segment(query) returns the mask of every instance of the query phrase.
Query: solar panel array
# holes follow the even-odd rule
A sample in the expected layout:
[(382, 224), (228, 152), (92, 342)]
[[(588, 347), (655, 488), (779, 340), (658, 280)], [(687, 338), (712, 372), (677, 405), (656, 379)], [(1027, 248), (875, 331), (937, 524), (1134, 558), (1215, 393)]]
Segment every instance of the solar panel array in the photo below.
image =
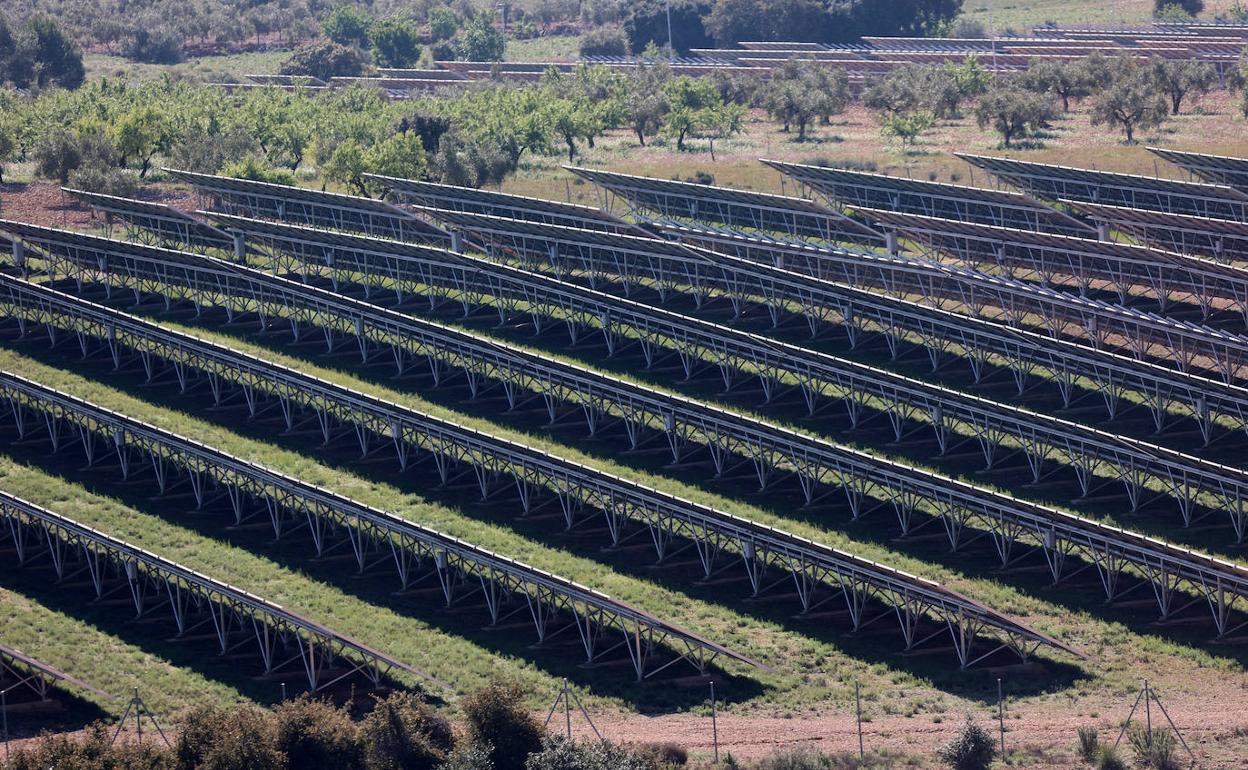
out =
[[(688, 379), (713, 372), (729, 392), (748, 381), (770, 401), (782, 392), (798, 393), (813, 413), (826, 398), (845, 405), (856, 427), (867, 409), (886, 415), (899, 442), (915, 422), (925, 425), (943, 451), (972, 442), (991, 468), (1004, 452), (1020, 451), (1037, 483), (1058, 466), (1087, 496), (1106, 483), (1119, 485), (1132, 510), (1145, 505), (1174, 514), (1174, 531), (1218, 515), (1229, 545), (1248, 539), (1248, 469), (1177, 449), (1166, 432), (1179, 421), (1208, 441), (1248, 432), (1248, 271), (1238, 265), (1248, 241), (1248, 160), (1156, 149), (1156, 154), (1204, 181), (1167, 179), (964, 154), (959, 156), (1021, 193), (768, 160), (811, 197), (787, 196), (578, 168), (568, 170), (600, 189), (602, 208), (376, 175), (388, 201), (174, 171), (201, 194), (204, 210), (191, 214), (154, 203), (68, 191), (125, 226), (126, 240), (0, 221), (17, 266), (38, 269), (109, 302), (116, 290), (219, 313), (209, 321), (280, 320), (298, 339), (309, 330), (395, 361), (398, 374), (427, 359), (436, 386), (455, 371), (472, 393), (498, 385), (511, 409), (534, 400), (551, 415), (577, 413), (593, 434), (608, 422), (635, 447), (661, 435), (678, 463), (703, 452), (718, 475), (738, 461), (752, 468), (762, 490), (792, 478), (809, 504), (835, 491), (857, 519), (886, 504), (904, 535), (938, 520), (956, 551), (987, 535), (1004, 567), (1026, 550), (1041, 554), (1055, 582), (1091, 568), (1111, 601), (1145, 585), (1163, 619), (1199, 604), (1221, 639), (1248, 626), (1248, 567), (816, 435), (673, 390), (643, 385), (492, 337), (412, 315), (413, 295), (542, 331), (563, 326), (573, 342), (600, 336), (609, 355), (640, 355), (648, 367), (669, 357)], [(868, 605), (897, 618), (905, 649), (940, 638), (964, 669), (1007, 650), (1021, 657), (1079, 652), (975, 599), (922, 578), (444, 417), (422, 412), (12, 276), (0, 275), (0, 317), (125, 365), (176, 371), (179, 386), (212, 393), (198, 408), (235, 407), (290, 432), (299, 414), (312, 414), (326, 443), (349, 438), (368, 456), (384, 446), (403, 470), (428, 457), (441, 480), (475, 478), (483, 498), (509, 493), (518, 511), (556, 504), (568, 529), (594, 520), (613, 545), (648, 532), (660, 560), (687, 540), (709, 578), (729, 559), (743, 566), (754, 594), (773, 588), (763, 572), (780, 572), (805, 611), (836, 597), (856, 630)], [(559, 615), (577, 629), (587, 663), (623, 653), (640, 681), (684, 662), (703, 675), (713, 666), (760, 664), (738, 650), (593, 590), (12, 374), (0, 374), (3, 420), (60, 450), (71, 431), (89, 458), (106, 447), (128, 463), (155, 463), (160, 494), (175, 477), (189, 479), (197, 497), (225, 489), (236, 518), (267, 500), (278, 538), (281, 519), (320, 518), (345, 539), (362, 568), (380, 542), (398, 543), (394, 565), (405, 590), (413, 563), (430, 558), (447, 604), (459, 584), (480, 582), (491, 623), (528, 605), (539, 642)], [(166, 608), (182, 629), (183, 607), (216, 605), (316, 652), (302, 658), (311, 691), (358, 673), (376, 686), (386, 677), (424, 674), (315, 622), (0, 491), (10, 539), (36, 535), (91, 563), (130, 562), (140, 569), (98, 575), (131, 587), (140, 613), (145, 590), (186, 591)], [(787, 340), (777, 331), (790, 321), (885, 343), (891, 356), (920, 349), (936, 367), (957, 362), (981, 380), (988, 365), (1010, 371), (1020, 394), (1039, 383), (1070, 406), (1084, 393), (1099, 395), (1111, 421), (1125, 408), (1147, 411), (1158, 430), (1153, 438), (1053, 414), (874, 366)], [(0, 668), (39, 670), (40, 698), (59, 671), (0, 650)], [(706, 317), (728, 309), (736, 320), (765, 311), (774, 328), (750, 331)], [(895, 52), (947, 57), (964, 41), (921, 52), (900, 40), (868, 42)], [(784, 46), (750, 44), (741, 60), (777, 59)], [(268, 670), (274, 648), (258, 630), (251, 641)], [(677, 295), (694, 299), (685, 313), (669, 309)], [(1052, 41), (1031, 40), (1018, 47), (1047, 51)], [(442, 82), (472, 76), (464, 63)], [(218, 627), (220, 645), (240, 641)], [(1138, 47), (1162, 50), (1162, 35)]]

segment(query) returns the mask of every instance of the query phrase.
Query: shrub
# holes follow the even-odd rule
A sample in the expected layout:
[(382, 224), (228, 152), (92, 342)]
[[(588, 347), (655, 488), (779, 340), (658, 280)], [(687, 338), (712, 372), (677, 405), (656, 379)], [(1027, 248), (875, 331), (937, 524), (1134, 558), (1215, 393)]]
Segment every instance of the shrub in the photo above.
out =
[(1154, 0), (1154, 16), (1159, 19), (1166, 20), (1170, 19), (1181, 20), (1190, 20), (1204, 10), (1204, 0)]
[(176, 64), (183, 60), (183, 38), (174, 31), (166, 28), (151, 30), (140, 27), (135, 29), (124, 51), (126, 57), (139, 62), (159, 64)]
[(332, 704), (304, 696), (278, 706), (275, 710), (277, 747), (283, 752), (290, 768), (318, 767), (354, 770), (363, 766), (363, 749), (359, 730), (344, 709), (335, 708)]
[(621, 29), (613, 27), (600, 27), (585, 34), (581, 39), (579, 49), (581, 57), (600, 56), (624, 56), (628, 54), (628, 39)]
[(273, 714), (252, 706), (238, 705), (231, 708), (200, 707), (191, 711), (184, 720), (174, 749), (178, 770), (285, 770), (286, 762), (277, 745), (277, 736)]
[(286, 169), (279, 169), (268, 165), (255, 156), (249, 156), (241, 161), (230, 164), (220, 171), (223, 176), (277, 184), (294, 186), (295, 182), (294, 173)]
[(430, 770), (446, 760), (454, 747), (454, 737), (450, 724), (415, 694), (396, 692), (383, 699), (375, 700), (373, 709), (363, 721), (360, 727), (365, 751), (365, 766), (370, 770)]
[(326, 36), (332, 41), (341, 45), (356, 46), (362, 47), (367, 44), (370, 29), (373, 23), (371, 15), (365, 10), (350, 4), (343, 4), (334, 8), (325, 18), (322, 23), (322, 28)]
[(373, 49), (374, 58), (379, 66), (394, 68), (410, 68), (419, 61), (421, 53), (419, 42), (419, 33), (415, 25), (410, 21), (397, 19), (384, 19), (373, 24), (368, 33), (368, 39)]
[(639, 751), (643, 754), (654, 759), (661, 766), (685, 766), (688, 762), (688, 751), (682, 746), (669, 742), (658, 744), (651, 744), (640, 747)]
[(613, 746), (605, 741), (594, 743), (577, 743), (561, 737), (547, 737), (543, 742), (541, 750), (529, 756), (524, 765), (525, 770), (658, 770), (659, 764), (654, 757)]
[(938, 758), (953, 770), (987, 770), (996, 756), (997, 748), (993, 737), (981, 726), (975, 723), (968, 714), (966, 722), (952, 741), (938, 750)]
[(72, 188), (122, 197), (133, 197), (139, 187), (139, 177), (131, 171), (98, 162), (90, 162), (80, 166), (69, 174), (68, 183)]
[(1088, 726), (1082, 726), (1078, 728), (1079, 757), (1088, 762), (1093, 762), (1097, 760), (1098, 754), (1100, 747), (1098, 733), (1095, 727)]
[(477, 14), (460, 32), (457, 43), (457, 52), (460, 59), (468, 61), (499, 61), (503, 59), (506, 47), (506, 37), (495, 25), (494, 14), (482, 12)]
[(1095, 766), (1098, 770), (1127, 770), (1127, 764), (1120, 756), (1115, 748), (1111, 746), (1099, 746), (1093, 758)]
[(1179, 765), (1175, 757), (1176, 742), (1173, 734), (1167, 730), (1159, 729), (1149, 729), (1134, 722), (1127, 731), (1127, 736), (1138, 764), (1153, 770), (1178, 770)]
[(428, 15), (429, 35), (434, 42), (448, 40), (454, 36), (459, 28), (459, 20), (454, 11), (444, 5), (429, 9)]
[(462, 707), (466, 718), (469, 738), (474, 743), (492, 746), (490, 756), (496, 770), (523, 770), (527, 756), (542, 750), (543, 729), (523, 705), (523, 689), (515, 684), (507, 684), (496, 681), (470, 694), (463, 700)]
[(75, 132), (63, 126), (55, 126), (41, 136), (33, 151), (36, 174), (41, 177), (58, 181), (62, 184), (67, 184), (70, 173), (82, 164), (82, 148), (80, 140)]
[(345, 77), (360, 76), (367, 70), (367, 62), (365, 56), (359, 49), (342, 45), (331, 41), (322, 41), (306, 44), (297, 48), (281, 67), (280, 74), (291, 75), (306, 75), (325, 80), (338, 76)]
[(4, 764), (5, 770), (45, 770), (49, 768), (121, 768), (125, 770), (174, 770), (173, 758), (170, 752), (150, 742), (142, 746), (132, 743), (120, 743), (114, 746), (110, 745), (111, 733), (105, 725), (97, 722), (87, 726), (84, 736), (80, 737), (63, 734), (43, 734), (22, 748), (15, 750)]

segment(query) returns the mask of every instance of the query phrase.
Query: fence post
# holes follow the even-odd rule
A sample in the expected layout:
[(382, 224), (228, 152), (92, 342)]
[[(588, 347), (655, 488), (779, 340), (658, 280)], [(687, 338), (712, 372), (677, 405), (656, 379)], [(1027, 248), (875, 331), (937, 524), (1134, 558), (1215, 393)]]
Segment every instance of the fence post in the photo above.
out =
[(1000, 750), (1003, 762), (1006, 754), (1005, 741), (1005, 734), (1003, 710), (1003, 691), (1002, 678), (997, 678), (998, 690), (998, 714), (1000, 741)]
[(860, 692), (860, 685), (858, 681), (855, 681), (855, 695), (856, 715), (859, 749), (860, 759), (865, 759), (865, 754), (864, 741), (863, 737)]
[(713, 747), (713, 763), (719, 764), (718, 734), (717, 729), (717, 706), (714, 681), (710, 681), (710, 688), (712, 715)]

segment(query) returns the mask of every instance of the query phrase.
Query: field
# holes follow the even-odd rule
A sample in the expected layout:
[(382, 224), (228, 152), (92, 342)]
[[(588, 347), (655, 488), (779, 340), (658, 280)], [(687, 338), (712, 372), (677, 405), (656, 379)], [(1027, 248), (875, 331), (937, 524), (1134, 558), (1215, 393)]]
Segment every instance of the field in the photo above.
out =
[[(1248, 658), (1241, 637), (1211, 643), (1208, 625), (1153, 621), (1155, 605), (1143, 590), (1130, 601), (1106, 604), (1094, 572), (1054, 587), (1040, 558), (1019, 569), (996, 569), (994, 559), (952, 552), (940, 527), (902, 538), (884, 508), (855, 522), (842, 495), (806, 507), (792, 488), (760, 492), (749, 468), (719, 478), (702, 462), (673, 463), (667, 448), (623, 452), (620, 432), (590, 437), (576, 414), (548, 425), (544, 409), (503, 410), (497, 400), (477, 400), (461, 382), (441, 387), (423, 372), (394, 377), (392, 363), (377, 355), (364, 366), (350, 344), (328, 354), (320, 340), (295, 344), (288, 333), (229, 318), (218, 308), (190, 309), (62, 282), (58, 288), (358, 391), (928, 578), (1010, 615), (1079, 651), (1083, 657), (1043, 650), (1028, 664), (958, 670), (949, 652), (904, 654), (890, 628), (847, 634), (844, 612), (802, 613), (789, 588), (753, 600), (741, 570), (706, 579), (690, 553), (657, 565), (648, 538), (609, 549), (599, 528), (566, 530), (559, 515), (520, 516), (512, 499), (481, 500), (472, 484), (442, 485), (430, 464), (400, 472), (395, 463), (259, 419), (207, 405), (205, 388), (186, 396), (169, 380), (151, 385), (134, 366), (115, 371), (111, 362), (0, 322), (0, 368), (601, 591), (757, 659), (762, 670), (728, 662), (714, 672), (720, 750), (748, 760), (791, 746), (857, 752), (855, 693), (860, 693), (865, 746), (885, 753), (884, 767), (937, 767), (932, 752), (969, 718), (996, 729), (1000, 686), (1008, 761), (1014, 767), (1077, 768), (1076, 729), (1091, 724), (1113, 740), (1145, 679), (1156, 689), (1204, 768), (1248, 768)], [(480, 606), (445, 606), (434, 590), (397, 591), (390, 573), (358, 572), (346, 550), (316, 558), (306, 537), (275, 539), (266, 520), (232, 526), (222, 504), (198, 512), (185, 495), (163, 496), (142, 480), (122, 481), (109, 463), (84, 468), (80, 455), (19, 438), (7, 420), (0, 423), (0, 488), (286, 607), (419, 668), (451, 686), (431, 695), (452, 714), (459, 696), (500, 675), (521, 683), (533, 712), (543, 718), (565, 678), (579, 691), (597, 727), (612, 741), (674, 741), (704, 760), (711, 754), (711, 703), (702, 676), (634, 683), (625, 666), (585, 666), (571, 641), (537, 644), (530, 625), (491, 628)], [(668, 179), (713, 178), (715, 185), (793, 195), (801, 192), (758, 159), (868, 167), (894, 176), (984, 186), (993, 181), (951, 154), (960, 151), (1165, 177), (1187, 178), (1145, 150), (1146, 144), (1242, 157), (1246, 124), (1238, 95), (1218, 90), (1129, 147), (1111, 129), (1091, 126), (1087, 104), (1078, 104), (1022, 149), (1006, 148), (969, 115), (939, 122), (910, 149), (889, 141), (876, 115), (856, 104), (800, 142), (757, 109), (748, 112), (742, 133), (709, 146), (696, 138), (683, 153), (657, 137), (641, 148), (632, 134), (615, 129), (580, 151), (574, 165)], [(194, 703), (276, 702), (287, 683), (173, 637), (167, 624), (133, 620), (126, 604), (88, 602), (88, 589), (56, 585), (46, 570), (16, 568), (11, 550), (0, 553), (0, 639), (115, 695), (137, 691), (170, 726)], [(1068, 484), (1030, 484), (1020, 458), (988, 472), (963, 457), (943, 458), (926, 432), (897, 441), (884, 421), (859, 431), (836, 409), (808, 416), (796, 397), (767, 405), (756, 388), (725, 389), (716, 376), (685, 378), (675, 368), (648, 370), (637, 353), (612, 357), (596, 339), (572, 344), (561, 328), (543, 330), (480, 313), (468, 317), (412, 297), (399, 310), (683, 398), (699, 399), (831, 441), (1037, 501), (1242, 563), (1245, 550), (1216, 525), (1181, 528), (1155, 509), (1133, 512), (1119, 493), (1077, 500)], [(1004, 375), (982, 387), (961, 374), (934, 373), (919, 352), (892, 361), (882, 346), (851, 350), (841, 334), (810, 340), (802, 329), (773, 330), (759, 312), (737, 319), (721, 305), (704, 311), (682, 294), (663, 307), (1001, 400), (1013, 397)], [(1085, 5), (1059, 0), (1020, 3), (968, 0), (965, 13), (998, 29), (1028, 30), (1034, 24), (1125, 23), (1144, 19), (1152, 6), (1135, 0)], [(0, 218), (100, 232), (105, 224), (21, 162), (8, 165), (0, 192)], [(595, 206), (604, 203), (597, 189), (564, 171), (567, 155), (528, 155), (498, 191)], [(76, 692), (57, 708), (13, 715), (7, 726), (20, 739), (46, 729), (70, 731), (119, 712), (118, 702)], [(278, 70), (287, 51), (192, 59), (177, 66), (178, 74), (215, 81)], [(507, 58), (523, 62), (574, 58), (577, 38), (569, 36), (510, 42)], [(92, 53), (86, 63), (91, 78), (160, 78), (168, 69)], [(190, 191), (156, 170), (142, 193), (184, 209), (197, 205)], [(1190, 435), (1170, 442), (1207, 459), (1239, 464), (1243, 437), (1206, 450)], [(1147, 440), (1157, 439), (1139, 420), (1112, 423), (1096, 418), (1096, 426)], [(1055, 399), (1036, 396), (1027, 407), (1056, 414)], [(346, 285), (341, 293), (364, 299), (361, 287)], [(588, 725), (573, 719), (577, 736), (590, 736)], [(429, 686), (403, 674), (404, 686)]]

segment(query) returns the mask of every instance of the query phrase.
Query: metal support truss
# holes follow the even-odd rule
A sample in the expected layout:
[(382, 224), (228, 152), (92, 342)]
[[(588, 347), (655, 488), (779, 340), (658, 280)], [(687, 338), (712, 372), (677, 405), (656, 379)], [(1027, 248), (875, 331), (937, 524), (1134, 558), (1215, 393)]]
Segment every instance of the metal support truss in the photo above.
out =
[(869, 208), (903, 212), (1038, 231), (1091, 236), (1094, 232), (1089, 226), (1030, 197), (1019, 193), (896, 177), (880, 174), (828, 168), (769, 160), (761, 161), (822, 196), (834, 205), (848, 209)]
[[(559, 276), (587, 275), (595, 285), (618, 279), (638, 286), (653, 282), (661, 292), (684, 289), (704, 298), (725, 297), (737, 310), (749, 301), (761, 301), (774, 319), (794, 313), (813, 325), (826, 323), (831, 310), (860, 294), (877, 295), (801, 272), (666, 241), (614, 235), (464, 213), (427, 211), (428, 216), (468, 231), (492, 253), (504, 253), (520, 258), (527, 269), (548, 270)], [(1055, 338), (1107, 349), (1142, 360), (1155, 361), (1182, 371), (1205, 368), (1230, 382), (1248, 365), (1248, 338), (1123, 307), (996, 277), (919, 260), (844, 252), (839, 256), (854, 265), (861, 281), (881, 281), (899, 294), (908, 289), (928, 298), (947, 292), (941, 303), (957, 304), (1006, 328), (1032, 328)]]
[[(50, 701), (53, 686), (59, 683), (67, 684), (105, 699), (113, 699), (110, 695), (43, 662), (9, 646), (0, 643), (0, 689), (8, 693), (19, 688), (28, 691), (31, 696), (40, 701)], [(10, 695), (8, 703), (13, 704), (17, 699)]]
[[(989, 467), (1002, 448), (1022, 445), (1037, 482), (1046, 459), (1073, 467), (1085, 496), (1104, 478), (1121, 482), (1134, 506), (1159, 485), (1172, 498), (1185, 526), (1201, 515), (1200, 508), (1226, 513), (1239, 541), (1248, 527), (1248, 473), (1163, 447), (933, 385), (885, 370), (689, 318), (658, 311), (571, 287), (572, 293), (609, 306), (584, 322), (601, 330), (617, 352), (627, 345), (648, 343), (677, 353), (682, 360), (720, 369), (728, 382), (758, 377), (766, 393), (797, 387), (812, 410), (825, 399), (840, 400), (850, 409), (868, 404), (890, 415), (899, 440), (911, 419), (929, 422), (946, 453), (963, 440), (979, 442)], [(710, 447), (714, 457), (742, 453), (762, 469), (798, 473), (812, 498), (823, 473), (818, 442), (747, 417), (644, 388), (456, 329), (310, 290), (295, 289), (265, 275), (237, 270), (228, 290), (236, 294), (283, 296), (281, 314), (303, 324), (324, 325), (326, 316), (339, 318), (326, 329), (352, 329), (362, 348), (391, 348), (398, 362), (426, 357), (441, 367), (462, 370), (472, 383), (481, 378), (503, 383), (514, 409), (518, 390), (583, 407), (592, 431), (597, 414), (624, 419), (635, 444), (643, 427), (666, 432), (679, 461), (679, 447), (690, 441)], [(451, 278), (434, 279), (436, 252), (366, 238), (251, 222), (253, 236), (276, 254), (289, 255), (292, 270), (304, 275), (319, 271), (396, 292), (397, 298), (451, 282), (463, 287), (470, 278), (447, 266)], [(594, 310), (590, 302), (558, 301), (560, 313), (574, 306)], [(525, 306), (530, 313), (548, 303), (529, 293)], [(497, 286), (507, 268), (499, 267), (492, 279)]]
[[(644, 662), (665, 667), (676, 659), (694, 663), (701, 674), (719, 656), (757, 666), (748, 658), (640, 610), (567, 580), (295, 479), (13, 375), (0, 373), (0, 395), (7, 403), (7, 419), (21, 425), (42, 426), (50, 436), (77, 435), (76, 445), (92, 458), (115, 453), (126, 480), (133, 481), (146, 470), (162, 494), (185, 484), (191, 488), (198, 508), (214, 498), (228, 497), (237, 521), (259, 509), (270, 520), (276, 540), (306, 526), (319, 557), (334, 548), (326, 539), (335, 535), (349, 545), (361, 572), (380, 562), (394, 565), (402, 591), (408, 591), (421, 581), (435, 578), (446, 606), (463, 604), (469, 596), (480, 595), (493, 623), (528, 607), (541, 638), (552, 617), (578, 629), (587, 663), (599, 662), (607, 651), (645, 639)], [(635, 668), (638, 681), (655, 673), (650, 667)], [(28, 431), (26, 441), (33, 440), (35, 431)], [(56, 442), (64, 450), (69, 442)]]
[[(1232, 311), (1248, 322), (1248, 270), (1196, 257), (1129, 244), (1038, 233), (881, 211), (868, 210), (863, 213), (874, 221), (901, 232), (928, 251), (945, 254), (979, 269), (988, 266), (1010, 278), (1058, 287), (1074, 286), (1083, 295), (1094, 288), (1115, 291), (1121, 304), (1140, 294), (1155, 298), (1160, 312), (1168, 312), (1176, 302), (1197, 307), (1206, 319), (1216, 311)], [(1146, 340), (1157, 336), (1141, 328)], [(1189, 335), (1199, 329), (1185, 323)], [(1241, 347), (1246, 344), (1239, 335), (1233, 335)]]
[[(438, 470), (447, 477), (455, 460), (483, 470), (488, 478), (509, 474), (529, 490), (542, 486), (562, 500), (575, 500), (589, 507), (608, 512), (608, 530), (619, 532), (611, 523), (622, 517), (640, 518), (653, 531), (672, 531), (673, 523), (700, 524), (692, 514), (703, 511), (704, 520), (713, 520), (723, 515), (611, 477), (605, 483), (599, 474), (534, 451), (474, 433), (466, 437), (453, 437), (454, 427), (423, 415), (416, 422), (382, 403), (365, 408), (365, 398), (356, 394), (331, 395), (334, 387), (302, 376), (298, 391), (285, 380), (295, 376), (283, 370), (264, 378), (247, 367), (247, 357), (232, 353), (223, 356), (222, 372), (217, 373), (217, 382), (230, 378), (247, 386), (251, 404), (264, 392), (284, 402), (302, 402), (305, 410), (357, 425), (374, 424), (372, 431), (396, 442), (402, 462), (410, 462), (409, 449), (424, 449), (442, 458)], [(930, 510), (948, 522), (979, 521), (983, 530), (1008, 532), (1008, 541), (999, 545), (1006, 563), (1011, 543), (1030, 532), (1039, 546), (1052, 540), (1061, 553), (1074, 552), (1090, 536), (1113, 540), (1113, 529), (969, 485), (868, 456), (846, 455), (827, 482), (860, 497), (867, 495), (892, 502), (907, 531), (915, 514)], [(1073, 529), (1071, 538), (1053, 536), (1057, 522), (1068, 522)], [(1126, 563), (1147, 564), (1140, 553), (1124, 557)], [(1176, 556), (1191, 554), (1187, 550), (1162, 545)], [(663, 539), (656, 539), (656, 549), (663, 555)], [(965, 541), (951, 536), (954, 547)], [(1065, 575), (1060, 569), (1054, 571), (1055, 579)], [(695, 527), (691, 539), (699, 539)]]
[(1038, 163), (1007, 158), (982, 156), (965, 153), (953, 153), (973, 166), (986, 170), (1004, 181), (1039, 197), (1053, 201), (1067, 199), (1213, 218), (1248, 221), (1248, 193), (1227, 186)]
[[(159, 364), (172, 368), (180, 385), (206, 387), (217, 404), (235, 403), (258, 415), (269, 406), (289, 421), (313, 417), (331, 441), (336, 436), (368, 436), (375, 446), (392, 445), (403, 468), (425, 458), (432, 459), (442, 478), (448, 482), (461, 468), (483, 479), (511, 478), (523, 508), (531, 509), (535, 491), (544, 490), (556, 500), (602, 513), (614, 544), (631, 537), (619, 525), (632, 521), (637, 533), (663, 534), (655, 539), (656, 554), (662, 559), (673, 536), (701, 543), (709, 575), (717, 570), (719, 558), (730, 559), (734, 550), (750, 574), (761, 575), (764, 571), (819, 567), (816, 573), (802, 573), (804, 580), (836, 584), (848, 573), (878, 589), (889, 588), (881, 597), (896, 596), (893, 586), (922, 597), (928, 621), (949, 629), (948, 612), (958, 611), (983, 620), (982, 632), (998, 635), (1022, 656), (1047, 638), (971, 601), (955, 596), (931, 583), (758, 524), (741, 519), (527, 447), (384, 402), (256, 359), (247, 355), (136, 321), (149, 328), (141, 338), (130, 329), (123, 335), (101, 328), (94, 339), (105, 344), (101, 351), (115, 361), (122, 360), (119, 346), (133, 344), (125, 360), (137, 359), (154, 378)], [(569, 507), (568, 524), (574, 526), (588, 520)], [(495, 487), (483, 483), (482, 494), (491, 494)]]
[(28, 567), (43, 563), (52, 568), (59, 583), (71, 576), (85, 574), (96, 601), (119, 592), (128, 593), (133, 602), (136, 620), (161, 610), (171, 616), (178, 638), (203, 625), (210, 626), (220, 655), (249, 651), (260, 655), (265, 675), (296, 666), (306, 674), (309, 690), (315, 692), (359, 673), (374, 687), (379, 687), (392, 669), (422, 676), (417, 670), (286, 609), (6, 493), (0, 491), (0, 516), (4, 523), (0, 537), (9, 539), (18, 565)]
[[(684, 182), (651, 178), (582, 168), (565, 167), (571, 172), (624, 200), (631, 209), (626, 216), (645, 210), (676, 220), (711, 221), (745, 234), (764, 234), (787, 240), (806, 239), (822, 242), (847, 242), (884, 246), (883, 234), (840, 212), (805, 199)], [(435, 208), (454, 208), (442, 205), (440, 199), (428, 198), (423, 204)], [(496, 212), (500, 216), (523, 218), (507, 212)]]
[(234, 247), (233, 240), (228, 234), (177, 209), (161, 204), (62, 187), (63, 192), (74, 197), (104, 213), (107, 232), (111, 233), (114, 219), (123, 222), (126, 238), (145, 244), (202, 253), (214, 251), (229, 251)]
[(162, 169), (175, 178), (192, 185), (200, 195), (213, 201), (222, 211), (247, 216), (289, 221), (336, 230), (361, 232), (400, 240), (426, 241), (431, 240), (445, 241), (446, 233), (420, 220), (409, 212), (384, 201), (275, 184), (168, 169)]

